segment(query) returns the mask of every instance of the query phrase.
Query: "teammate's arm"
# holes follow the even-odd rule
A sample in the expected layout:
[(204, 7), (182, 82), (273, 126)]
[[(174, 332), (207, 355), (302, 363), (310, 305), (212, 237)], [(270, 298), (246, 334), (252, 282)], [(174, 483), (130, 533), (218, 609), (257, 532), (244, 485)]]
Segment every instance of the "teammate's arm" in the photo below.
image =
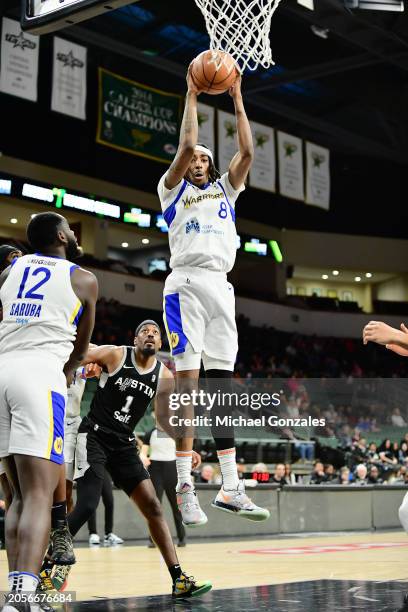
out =
[(96, 277), (92, 273), (77, 267), (73, 272), (71, 276), (72, 287), (79, 300), (81, 301), (83, 307), (83, 311), (78, 324), (77, 333), (74, 343), (74, 347), (69, 359), (64, 367), (64, 372), (69, 383), (75, 371), (81, 364), (86, 354), (95, 323), (95, 311), (98, 294), (98, 285)]
[(91, 345), (88, 350), (86, 356), (83, 358), (82, 365), (85, 365), (95, 363), (102, 367), (105, 371), (112, 372), (117, 368), (121, 361), (124, 355), (124, 347), (119, 347), (112, 345), (100, 345), (102, 346)]
[(230, 89), (229, 92), (234, 101), (236, 121), (239, 150), (232, 160), (229, 167), (228, 178), (232, 187), (237, 190), (244, 184), (253, 160), (254, 154), (253, 140), (249, 122), (244, 107), (241, 90), (241, 78), (239, 75), (234, 84)]
[(186, 97), (183, 117), (180, 132), (179, 146), (175, 157), (165, 177), (165, 188), (172, 189), (178, 185), (186, 173), (194, 153), (194, 149), (197, 144), (198, 136), (197, 97), (199, 91), (192, 80), (191, 71), (191, 64), (187, 74), (187, 81), (188, 89)]

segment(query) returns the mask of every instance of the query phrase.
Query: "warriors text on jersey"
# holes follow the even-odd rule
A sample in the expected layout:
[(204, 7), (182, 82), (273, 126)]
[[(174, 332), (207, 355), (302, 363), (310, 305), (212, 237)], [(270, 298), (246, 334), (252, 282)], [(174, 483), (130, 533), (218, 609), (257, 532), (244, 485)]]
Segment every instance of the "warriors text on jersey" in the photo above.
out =
[(102, 427), (126, 436), (132, 436), (136, 425), (143, 416), (148, 406), (153, 400), (156, 394), (160, 371), (163, 366), (159, 361), (155, 360), (154, 366), (147, 371), (140, 372), (135, 360), (135, 352), (133, 347), (123, 347), (124, 355), (121, 363), (115, 371), (109, 374), (105, 372), (101, 374), (99, 385), (91, 405), (89, 416), (92, 422)]
[(208, 183), (202, 187), (195, 186), (184, 178), (177, 186), (170, 190), (165, 187), (165, 175), (159, 180), (158, 191), (164, 218), (169, 228), (169, 242), (171, 254), (170, 266), (172, 269), (184, 266), (200, 267), (222, 272), (229, 272), (235, 263), (237, 244), (237, 237), (235, 225), (235, 203), (239, 193), (245, 188), (243, 184), (237, 191), (233, 188), (228, 179), (228, 173), (224, 173), (215, 183)]
[(0, 299), (3, 310), (3, 319), (0, 325), (0, 353), (4, 354), (22, 350), (27, 351), (33, 350), (46, 352), (50, 357), (55, 356), (65, 365), (73, 349), (73, 344), (76, 334), (76, 326), (82, 311), (82, 306), (71, 285), (71, 273), (77, 266), (66, 260), (58, 257), (35, 254), (24, 256), (14, 261), (8, 276), (0, 290)]

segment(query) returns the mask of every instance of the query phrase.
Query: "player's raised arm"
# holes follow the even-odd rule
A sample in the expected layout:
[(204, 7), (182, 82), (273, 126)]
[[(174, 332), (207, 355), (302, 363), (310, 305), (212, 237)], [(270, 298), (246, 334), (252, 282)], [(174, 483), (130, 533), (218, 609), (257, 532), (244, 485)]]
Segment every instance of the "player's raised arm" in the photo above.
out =
[(253, 160), (254, 153), (253, 140), (249, 122), (244, 107), (241, 90), (241, 78), (239, 75), (234, 84), (230, 89), (229, 92), (234, 101), (236, 121), (239, 150), (230, 163), (228, 177), (232, 187), (237, 190), (243, 185), (245, 181)]
[(186, 97), (183, 117), (180, 132), (179, 146), (175, 157), (166, 175), (165, 182), (166, 189), (172, 189), (178, 185), (186, 173), (194, 153), (194, 149), (197, 143), (198, 135), (197, 98), (199, 92), (193, 81), (191, 74), (191, 64), (187, 74), (187, 83), (188, 89)]
[(64, 367), (64, 372), (68, 380), (72, 376), (74, 371), (80, 366), (87, 352), (95, 321), (95, 311), (98, 294), (98, 285), (96, 277), (92, 273), (78, 267), (71, 275), (71, 281), (73, 289), (78, 298), (82, 304), (83, 311), (78, 324), (76, 337), (73, 350), (67, 362)]

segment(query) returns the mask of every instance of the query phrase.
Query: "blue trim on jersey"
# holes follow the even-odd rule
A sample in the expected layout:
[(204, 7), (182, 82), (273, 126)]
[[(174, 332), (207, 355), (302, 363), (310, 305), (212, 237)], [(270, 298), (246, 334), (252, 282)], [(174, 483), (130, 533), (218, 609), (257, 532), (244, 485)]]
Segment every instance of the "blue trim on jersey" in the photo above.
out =
[(188, 340), (184, 333), (182, 323), (179, 293), (173, 293), (165, 296), (164, 300), (165, 318), (167, 333), (172, 355), (176, 355), (185, 352), (185, 348), (187, 344)]
[(19, 258), (17, 257), (15, 257), (11, 262), (9, 265), (10, 268), (13, 267), (16, 262)]
[(72, 273), (73, 273), (75, 269), (79, 268), (79, 265), (73, 264), (70, 268), (70, 275), (72, 275)]
[(84, 308), (81, 306), (73, 322), (73, 325), (78, 326), (79, 321), (83, 313)]
[(50, 456), (50, 460), (55, 463), (60, 464), (64, 463), (64, 456), (63, 452), (64, 442), (64, 428), (65, 406), (65, 400), (64, 396), (57, 392), (51, 390), (51, 395), (53, 418), (53, 436)]
[(234, 223), (236, 222), (236, 217), (234, 208), (233, 208), (228, 199), (228, 197), (223, 186), (222, 185), (220, 181), (217, 181), (218, 185), (219, 185), (223, 192), (230, 210), (231, 216)]
[(176, 205), (177, 203), (180, 199), (186, 188), (188, 184), (188, 182), (184, 179), (183, 185), (182, 186), (176, 198), (168, 207), (163, 213), (164, 220), (165, 220), (168, 226), (169, 227), (170, 227), (176, 215)]
[(64, 258), (59, 256), (46, 254), (41, 253), (37, 252), (33, 254), (36, 256), (45, 257), (49, 258), (64, 259)]

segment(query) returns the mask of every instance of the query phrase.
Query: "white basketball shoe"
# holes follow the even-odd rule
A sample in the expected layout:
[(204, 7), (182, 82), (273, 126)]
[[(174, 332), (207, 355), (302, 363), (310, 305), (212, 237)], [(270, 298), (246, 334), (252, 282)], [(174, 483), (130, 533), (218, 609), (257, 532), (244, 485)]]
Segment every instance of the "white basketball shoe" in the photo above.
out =
[(238, 485), (237, 489), (231, 490), (225, 490), (222, 486), (211, 506), (223, 511), (231, 513), (253, 521), (261, 521), (266, 520), (270, 517), (270, 513), (267, 509), (256, 506), (246, 494), (244, 481), (242, 479)]

